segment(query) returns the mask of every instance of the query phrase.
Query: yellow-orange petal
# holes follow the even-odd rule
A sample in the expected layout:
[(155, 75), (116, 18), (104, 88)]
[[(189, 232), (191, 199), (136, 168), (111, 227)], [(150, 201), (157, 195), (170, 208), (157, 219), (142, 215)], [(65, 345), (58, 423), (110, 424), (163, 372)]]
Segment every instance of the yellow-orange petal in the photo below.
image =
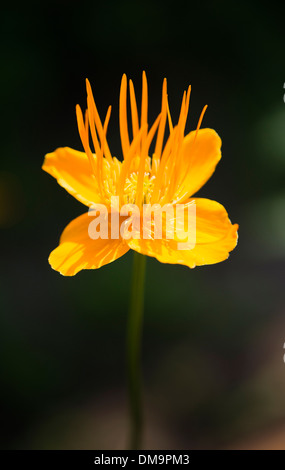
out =
[(196, 138), (195, 139), (196, 131), (190, 132), (184, 139), (182, 152), (183, 163), (181, 166), (182, 171), (178, 178), (181, 186), (178, 189), (175, 194), (174, 201), (178, 195), (184, 199), (189, 197), (196, 193), (207, 181), (211, 176), (215, 170), (217, 164), (221, 158), (221, 140), (218, 134), (212, 129), (205, 128), (198, 131)]
[(88, 232), (89, 225), (94, 218), (85, 213), (72, 221), (64, 230), (61, 236), (59, 245), (56, 249), (52, 251), (49, 257), (49, 262), (52, 268), (66, 276), (72, 276), (84, 269), (96, 269), (114, 261), (124, 255), (129, 249), (128, 245), (121, 239), (103, 239), (99, 238), (95, 240), (90, 238)]
[(53, 152), (46, 155), (42, 169), (54, 177), (61, 186), (65, 188), (68, 192), (81, 202), (89, 207), (94, 203), (99, 203), (103, 202), (100, 193), (98, 189), (98, 185), (92, 171), (88, 158), (85, 153), (77, 151), (68, 147), (63, 147), (57, 149)]
[[(128, 241), (130, 248), (140, 253), (154, 257), (159, 261), (165, 263), (186, 265), (191, 268), (201, 265), (215, 264), (227, 259), (230, 253), (236, 246), (238, 237), (237, 232), (238, 228), (237, 224), (231, 224), (226, 211), (222, 205), (214, 201), (207, 199), (197, 198), (188, 200), (187, 204), (195, 201), (196, 205), (196, 243), (193, 249), (189, 250), (179, 250), (178, 245), (176, 240), (158, 239), (154, 240), (140, 239), (132, 239)], [(188, 218), (185, 213), (185, 220)], [(188, 210), (186, 205), (185, 211)]]

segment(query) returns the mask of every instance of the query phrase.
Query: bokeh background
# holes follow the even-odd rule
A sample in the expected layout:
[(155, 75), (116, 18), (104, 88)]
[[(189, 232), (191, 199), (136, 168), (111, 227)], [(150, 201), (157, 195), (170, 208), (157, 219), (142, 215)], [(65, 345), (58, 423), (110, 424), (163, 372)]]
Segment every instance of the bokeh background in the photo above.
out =
[(104, 115), (110, 103), (113, 107), (108, 136), (113, 155), (121, 155), (118, 124), (118, 99), (121, 76), (124, 72), (133, 79), (139, 96), (142, 70), (146, 70), (149, 82), (150, 122), (159, 112), (162, 80), (167, 76), (170, 106), (176, 121), (183, 90), (192, 83), (192, 92), (188, 130), (195, 128), (203, 105), (209, 104), (202, 126), (215, 128), (223, 140), (223, 157), (214, 175), (198, 195), (218, 200), (228, 209), (232, 221), (240, 224), (238, 247), (224, 263), (192, 269), (161, 264), (148, 258), (143, 347), (145, 422), (145, 447), (166, 449), (243, 448), (285, 448), (285, 365), (283, 360), (285, 336), (285, 187), (284, 16), (278, 4), (256, 1), (229, 2), (224, 0), (196, 2), (137, 0), (57, 2), (7, 2), (1, 9), (1, 144), (0, 200), (1, 253), (0, 294), (0, 446), (4, 449), (125, 449), (128, 429), (125, 365), (125, 334), (132, 261), (132, 253), (99, 270), (82, 272), (73, 278), (65, 278), (49, 268), (47, 259), (67, 223), (85, 211), (84, 207), (57, 185), (56, 181), (41, 170), (44, 155), (62, 145), (81, 149), (75, 118), (75, 104), (85, 105), (85, 77), (90, 78), (100, 113)]

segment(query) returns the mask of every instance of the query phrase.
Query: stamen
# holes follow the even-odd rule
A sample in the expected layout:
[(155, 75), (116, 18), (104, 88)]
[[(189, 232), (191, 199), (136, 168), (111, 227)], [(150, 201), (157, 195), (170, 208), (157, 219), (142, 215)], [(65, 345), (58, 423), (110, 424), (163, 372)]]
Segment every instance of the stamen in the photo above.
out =
[(110, 118), (111, 114), (112, 106), (110, 105), (107, 112), (106, 117), (104, 122), (103, 135), (104, 140), (106, 139), (107, 131)]
[[(142, 92), (141, 111), (141, 127), (147, 124), (148, 108), (148, 91), (147, 80), (145, 71), (143, 71), (142, 78)], [(142, 146), (147, 135), (147, 132), (145, 132), (142, 139)]]
[(181, 174), (183, 163), (183, 158), (182, 147), (184, 136), (189, 107), (191, 88), (189, 85), (186, 96), (184, 91), (180, 115), (179, 122), (181, 128), (178, 137), (178, 143), (175, 152), (176, 157), (175, 160), (175, 166), (173, 169), (173, 175), (170, 179), (171, 182), (165, 194), (163, 199), (171, 200), (173, 194), (178, 185), (178, 179)]
[(138, 113), (136, 100), (134, 86), (132, 80), (129, 81), (130, 89), (130, 98), (131, 108), (132, 122), (133, 136), (133, 140), (137, 134), (139, 130), (139, 126)]
[[(179, 203), (182, 199), (184, 199), (190, 195), (190, 193), (186, 192), (182, 194), (181, 193), (183, 189), (185, 190), (186, 189), (182, 187), (189, 173), (191, 164), (191, 160), (190, 159), (187, 166), (179, 185), (178, 191), (176, 193), (176, 197), (174, 201), (175, 203)], [(205, 105), (200, 115), (195, 134), (191, 148), (193, 149), (194, 145), (195, 144), (199, 129), (200, 129), (204, 115), (208, 106), (209, 105)], [(191, 150), (190, 148), (189, 151)]]
[(89, 145), (86, 129), (83, 119), (83, 115), (81, 109), (79, 105), (76, 105), (76, 112), (78, 127), (79, 133), (83, 146), (83, 147), (88, 158), (93, 172), (96, 177), (97, 174), (95, 160), (90, 148)]
[(165, 78), (163, 82), (162, 95), (161, 115), (161, 119), (158, 131), (155, 149), (154, 153), (155, 155), (155, 159), (160, 159), (162, 150), (166, 122), (167, 114), (167, 82)]
[(119, 112), (120, 130), (122, 149), (124, 158), (126, 158), (126, 156), (130, 146), (128, 129), (127, 116), (127, 78), (125, 74), (124, 74), (122, 78), (121, 84), (119, 104)]
[(169, 137), (164, 148), (160, 162), (160, 166), (159, 166), (156, 178), (152, 195), (152, 202), (157, 202), (161, 190), (162, 178), (163, 178), (167, 163), (171, 154), (173, 142), (177, 131), (177, 127), (175, 127)]
[(147, 128), (147, 125), (146, 125), (140, 129), (134, 140), (133, 140), (131, 144), (128, 152), (124, 161), (122, 165), (121, 171), (118, 183), (118, 191), (117, 191), (120, 197), (121, 200), (122, 197), (124, 192), (124, 188), (126, 177), (129, 171), (130, 166), (133, 158), (141, 142), (142, 136), (145, 131), (145, 127)]
[(88, 109), (86, 109), (85, 112), (85, 132), (87, 140), (87, 144), (89, 145), (89, 129), (88, 114)]
[[(86, 79), (87, 97), (87, 99), (90, 98), (89, 102), (93, 113), (93, 117), (97, 128), (101, 144), (102, 146), (103, 135), (104, 135), (102, 123), (97, 109), (92, 90), (90, 83), (88, 79)], [(105, 143), (103, 149), (104, 153), (106, 157), (111, 163), (112, 160), (112, 156), (107, 142), (105, 139)]]
[(198, 122), (196, 131), (193, 144), (194, 144), (195, 141), (197, 137), (198, 132), (201, 126), (204, 115), (208, 106), (209, 105), (205, 105), (202, 111)]
[(181, 153), (180, 151), (182, 143), (184, 136), (184, 132), (186, 120), (185, 118), (186, 104), (186, 100), (187, 98), (186, 93), (184, 90), (181, 106), (177, 129), (176, 137), (174, 141), (173, 148), (173, 157), (170, 161), (170, 164), (168, 170), (169, 180), (170, 182), (166, 190), (161, 203), (167, 200), (170, 200), (171, 195), (175, 189), (177, 182), (177, 178), (179, 174), (180, 162), (181, 158), (179, 158)]
[(95, 152), (97, 161), (98, 182), (102, 189), (102, 161), (101, 150), (97, 135), (96, 130), (93, 111), (94, 111), (94, 109), (92, 105), (92, 99), (90, 95), (90, 93), (87, 97), (88, 112), (89, 118), (89, 122), (91, 133), (92, 138)]
[(139, 207), (141, 205), (143, 193), (143, 184), (145, 168), (145, 160), (148, 154), (148, 151), (155, 134), (156, 131), (161, 118), (161, 114), (159, 114), (159, 115), (155, 121), (148, 134), (145, 143), (143, 144), (141, 157), (140, 158), (140, 163), (138, 175), (137, 192), (136, 199), (136, 203)]
[(168, 120), (170, 133), (174, 132), (173, 131), (173, 126), (170, 112), (168, 100), (167, 98), (167, 106)]
[[(104, 162), (103, 158), (103, 154), (104, 144), (106, 140), (107, 131), (111, 113), (112, 106), (109, 106), (105, 119), (104, 123), (103, 132), (103, 136), (101, 141), (100, 154), (99, 161), (100, 159), (100, 169), (102, 177), (104, 191), (106, 189), (105, 180), (103, 173), (104, 173), (104, 169), (103, 162)], [(109, 162), (105, 160), (107, 166), (108, 164), (109, 166)]]
[(191, 85), (189, 85), (187, 92), (186, 100), (185, 115), (185, 120), (184, 131), (185, 129), (186, 123), (188, 115), (189, 109), (190, 98), (191, 92)]

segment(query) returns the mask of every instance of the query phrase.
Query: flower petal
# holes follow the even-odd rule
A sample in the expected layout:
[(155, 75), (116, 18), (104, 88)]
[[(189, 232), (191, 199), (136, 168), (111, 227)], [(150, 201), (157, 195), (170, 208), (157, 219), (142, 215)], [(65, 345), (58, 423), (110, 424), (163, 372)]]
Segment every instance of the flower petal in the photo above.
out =
[[(189, 199), (186, 204), (196, 202), (196, 243), (193, 249), (190, 250), (178, 249), (178, 242), (174, 239), (151, 240), (143, 239), (132, 239), (128, 241), (129, 247), (140, 253), (154, 257), (159, 261), (165, 263), (186, 265), (191, 268), (201, 265), (214, 264), (223, 261), (229, 257), (229, 252), (233, 250), (237, 243), (237, 237), (238, 224), (232, 225), (225, 209), (222, 205), (214, 201), (207, 199), (197, 198), (195, 199)], [(187, 204), (185, 210), (188, 214)], [(185, 214), (185, 221), (188, 215)]]
[[(215, 170), (217, 164), (221, 158), (221, 140), (217, 133), (212, 129), (205, 128), (199, 130), (195, 141), (194, 142), (196, 131), (192, 131), (184, 138), (183, 145), (183, 167), (187, 172), (186, 178), (179, 189), (179, 195), (185, 195), (189, 197), (196, 193), (207, 181), (211, 176)], [(180, 176), (184, 177), (184, 174)]]
[(42, 169), (54, 177), (61, 186), (63, 187), (78, 200), (89, 207), (94, 203), (99, 203), (103, 202), (101, 197), (95, 177), (92, 173), (91, 167), (87, 156), (85, 153), (74, 150), (68, 147), (63, 147), (57, 149), (53, 152), (46, 155)]
[(96, 269), (117, 259), (124, 255), (129, 249), (128, 245), (120, 239), (103, 239), (99, 238), (95, 240), (90, 238), (88, 232), (89, 225), (94, 219), (85, 213), (72, 221), (65, 229), (61, 236), (59, 246), (49, 255), (49, 262), (53, 269), (58, 271), (65, 276), (71, 276), (76, 274), (83, 269)]

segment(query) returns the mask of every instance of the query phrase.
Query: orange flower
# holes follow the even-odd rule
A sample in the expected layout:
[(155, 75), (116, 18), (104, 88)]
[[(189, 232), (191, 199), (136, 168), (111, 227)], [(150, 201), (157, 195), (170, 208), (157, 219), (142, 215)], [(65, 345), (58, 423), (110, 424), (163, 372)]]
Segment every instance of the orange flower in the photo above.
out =
[[(83, 269), (96, 269), (122, 256), (130, 249), (155, 258), (164, 263), (183, 264), (193, 268), (198, 265), (214, 264), (226, 260), (237, 243), (237, 224), (232, 225), (223, 206), (217, 202), (202, 198), (193, 198), (193, 194), (199, 190), (212, 175), (221, 157), (221, 139), (214, 130), (200, 127), (206, 106), (203, 110), (196, 130), (185, 136), (185, 128), (188, 112), (191, 87), (184, 92), (178, 124), (173, 128), (167, 97), (166, 78), (163, 83), (161, 112), (150, 129), (148, 127), (148, 97), (146, 76), (143, 72), (141, 112), (139, 119), (135, 93), (132, 80), (129, 87), (130, 96), (132, 131), (132, 139), (130, 139), (127, 116), (127, 77), (123, 75), (121, 84), (119, 120), (123, 159), (122, 163), (111, 155), (106, 136), (111, 111), (109, 107), (104, 123), (101, 122), (93, 96), (90, 84), (87, 79), (87, 108), (84, 120), (80, 107), (76, 108), (79, 133), (85, 152), (80, 152), (67, 147), (58, 149), (46, 155), (43, 169), (57, 179), (58, 183), (77, 199), (90, 208), (97, 204), (104, 205), (110, 215), (112, 208), (112, 197), (117, 196), (119, 202), (118, 213), (124, 204), (136, 204), (142, 217), (144, 204), (166, 204), (175, 208), (183, 204), (186, 220), (189, 204), (196, 204), (196, 230), (195, 245), (190, 249), (179, 249), (177, 235), (169, 239), (164, 229), (162, 238), (154, 238), (154, 221), (151, 226), (150, 238), (132, 237), (127, 239), (120, 234), (118, 238), (99, 238), (95, 240), (89, 236), (90, 214), (86, 213), (73, 220), (62, 233), (59, 246), (50, 254), (49, 261), (52, 267), (64, 275), (72, 276)], [(173, 224), (185, 223), (179, 219), (181, 212), (174, 212)], [(154, 152), (151, 159), (149, 148), (157, 132)], [(167, 120), (169, 128), (169, 137), (163, 146)], [(91, 148), (89, 134), (94, 147), (94, 153)]]

